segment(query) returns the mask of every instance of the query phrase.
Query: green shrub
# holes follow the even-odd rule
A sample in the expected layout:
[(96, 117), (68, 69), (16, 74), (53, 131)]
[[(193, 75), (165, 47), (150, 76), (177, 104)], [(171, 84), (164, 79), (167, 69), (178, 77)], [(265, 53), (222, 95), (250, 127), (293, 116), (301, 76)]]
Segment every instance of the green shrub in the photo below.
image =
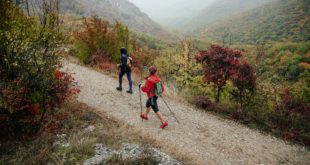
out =
[(96, 54), (100, 54), (104, 57), (101, 57), (107, 59), (113, 62), (119, 60), (119, 49), (122, 47), (126, 47), (128, 50), (133, 48), (131, 41), (129, 37), (129, 31), (127, 27), (118, 22), (116, 22), (111, 28), (109, 22), (104, 20), (97, 17), (93, 17), (90, 19), (84, 18), (82, 30), (74, 32), (74, 39), (73, 41), (74, 45), (75, 53), (79, 60), (86, 64), (96, 63), (92, 57)]
[(75, 55), (81, 62), (86, 63), (84, 64), (90, 63), (90, 59), (92, 51), (90, 50), (89, 49), (85, 43), (78, 41), (76, 41), (74, 45), (74, 49), (76, 50)]
[(54, 108), (60, 105), (63, 101), (71, 92), (75, 93), (76, 91), (70, 91), (70, 85), (73, 80), (71, 76), (58, 70), (60, 67), (59, 48), (62, 42), (61, 36), (58, 32), (56, 24), (57, 15), (46, 13), (46, 20), (45, 24), (40, 24), (32, 18), (26, 16), (17, 8), (13, 6), (9, 1), (5, 1), (6, 7), (2, 9), (1, 16), (5, 21), (1, 20), (0, 39), (0, 99), (0, 105), (1, 135), (7, 136), (8, 131), (12, 136), (24, 131), (29, 131), (29, 128), (39, 128), (39, 124), (43, 121), (46, 111)]

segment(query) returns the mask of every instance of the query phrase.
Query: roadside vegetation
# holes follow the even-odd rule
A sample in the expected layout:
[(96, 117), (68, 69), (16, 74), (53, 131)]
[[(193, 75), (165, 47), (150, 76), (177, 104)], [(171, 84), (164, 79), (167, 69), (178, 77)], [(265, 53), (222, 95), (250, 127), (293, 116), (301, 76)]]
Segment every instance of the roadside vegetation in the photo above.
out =
[[(87, 32), (95, 32), (103, 28), (92, 26), (85, 26), (77, 33), (82, 35), (94, 44), (84, 44), (87, 48), (78, 47), (72, 51), (82, 52), (85, 50), (97, 50), (91, 54), (86, 53), (88, 59), (92, 59), (91, 65), (99, 68), (104, 71), (116, 73), (118, 69), (114, 66), (117, 62), (118, 50), (116, 46), (114, 53), (107, 53), (110, 51), (103, 46), (107, 43), (113, 43), (115, 39), (125, 36), (126, 40), (117, 40), (119, 45), (127, 45), (129, 50), (130, 55), (133, 59), (135, 68), (133, 70), (136, 77), (143, 77), (144, 67), (154, 65), (158, 67), (158, 74), (164, 79), (165, 83), (174, 88), (176, 92), (190, 102), (205, 110), (215, 112), (245, 124), (252, 128), (259, 129), (275, 135), (286, 140), (292, 141), (309, 146), (310, 138), (309, 121), (309, 61), (309, 54), (310, 46), (308, 42), (292, 43), (259, 43), (255, 45), (236, 45), (216, 44), (206, 43), (203, 47), (200, 42), (195, 41), (190, 38), (183, 38), (173, 44), (164, 44), (160, 46), (150, 48), (146, 43), (142, 46), (136, 43), (141, 43), (141, 39), (137, 38), (123, 25), (117, 23), (106, 31), (106, 36), (101, 32), (96, 35)], [(95, 21), (105, 21), (98, 18), (90, 18), (91, 25), (96, 25)], [(113, 33), (119, 37), (110, 38), (108, 33)], [(80, 37), (75, 37), (72, 42), (80, 41)], [(115, 30), (116, 26), (124, 30)], [(99, 36), (94, 39), (90, 36)], [(85, 61), (77, 55), (82, 62)], [(117, 31), (126, 33), (116, 33)], [(99, 44), (101, 47), (95, 47)], [(90, 49), (94, 46), (96, 49)]]
[[(111, 148), (116, 149), (120, 148), (122, 143), (131, 143), (140, 144), (144, 146), (150, 146), (151, 140), (140, 135), (139, 131), (110, 117), (103, 113), (96, 114), (94, 109), (91, 108), (72, 99), (71, 101), (67, 101), (64, 105), (55, 112), (47, 114), (48, 117), (45, 120), (40, 131), (36, 135), (22, 140), (0, 141), (0, 149), (1, 155), (0, 160), (0, 164), (45, 164), (49, 163), (56, 164), (83, 164), (84, 161), (95, 155), (95, 144), (100, 143)], [(146, 153), (145, 157), (137, 160), (129, 160), (120, 158), (115, 156), (105, 162), (108, 164), (126, 164), (130, 165), (137, 164), (156, 164), (156, 160)], [(94, 131), (85, 131), (88, 126), (94, 126)], [(62, 136), (64, 138), (58, 138)]]
[[(169, 86), (182, 97), (203, 110), (212, 112), (237, 121), (255, 129), (259, 129), (283, 139), (309, 147), (310, 143), (310, 46), (309, 42), (253, 42), (257, 45), (239, 45), (220, 43), (205, 43), (184, 37), (172, 43), (157, 40), (152, 37), (131, 32), (125, 25), (120, 22), (113, 23), (98, 17), (83, 18), (77, 17), (75, 21), (80, 23), (80, 29), (74, 29), (72, 33), (60, 26), (59, 7), (46, 3), (37, 3), (41, 9), (35, 13), (27, 13), (7, 0), (0, 4), (0, 109), (0, 149), (1, 153), (0, 164), (43, 164), (50, 162), (57, 164), (76, 164), (81, 162), (94, 154), (94, 144), (102, 143), (112, 148), (118, 148), (122, 142), (131, 142), (147, 145), (151, 142), (159, 147), (162, 147), (154, 140), (141, 134), (133, 128), (117, 121), (103, 114), (95, 114), (92, 109), (74, 100), (74, 96), (81, 91), (74, 85), (74, 78), (69, 74), (61, 71), (61, 58), (68, 53), (75, 57), (82, 63), (99, 69), (105, 72), (117, 72), (116, 65), (119, 59), (119, 50), (122, 46), (127, 48), (133, 60), (134, 66), (133, 70), (138, 82), (143, 79), (145, 66), (155, 65), (158, 69), (158, 73)], [(52, 146), (57, 134), (66, 134), (70, 146), (65, 148)], [(147, 157), (140, 160), (124, 160), (117, 158), (113, 158), (106, 163), (134, 164), (138, 162), (155, 163)], [(80, 131), (90, 125), (95, 125), (95, 131), (87, 134)], [(179, 160), (186, 162), (191, 162), (190, 157), (173, 155)], [(172, 149), (164, 148), (173, 154)]]

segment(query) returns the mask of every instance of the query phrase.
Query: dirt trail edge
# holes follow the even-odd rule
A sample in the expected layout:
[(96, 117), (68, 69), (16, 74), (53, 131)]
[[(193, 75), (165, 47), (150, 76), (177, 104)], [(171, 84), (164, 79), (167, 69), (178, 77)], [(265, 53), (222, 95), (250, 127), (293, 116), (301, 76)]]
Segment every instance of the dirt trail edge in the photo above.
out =
[[(295, 145), (290, 145), (281, 140), (250, 129), (232, 121), (222, 119), (214, 115), (197, 110), (193, 107), (171, 99), (165, 99), (172, 108), (181, 123), (179, 125), (172, 117), (161, 99), (159, 99), (159, 107), (165, 118), (169, 118), (169, 126), (163, 130), (159, 128), (160, 124), (154, 113), (150, 113), (150, 120), (142, 122), (139, 117), (140, 109), (139, 94), (137, 86), (135, 86), (133, 95), (130, 95), (125, 92), (128, 87), (127, 81), (124, 81), (123, 88), (123, 92), (116, 91), (117, 80), (88, 68), (72, 63), (68, 61), (64, 61), (64, 70), (73, 74), (81, 90), (78, 100), (100, 111), (104, 111), (108, 114), (133, 126), (139, 128), (144, 132), (164, 142), (163, 144), (168, 143), (192, 155), (198, 160), (204, 164), (298, 164), (310, 164), (310, 153), (303, 147)], [(143, 107), (146, 99), (143, 95)]]

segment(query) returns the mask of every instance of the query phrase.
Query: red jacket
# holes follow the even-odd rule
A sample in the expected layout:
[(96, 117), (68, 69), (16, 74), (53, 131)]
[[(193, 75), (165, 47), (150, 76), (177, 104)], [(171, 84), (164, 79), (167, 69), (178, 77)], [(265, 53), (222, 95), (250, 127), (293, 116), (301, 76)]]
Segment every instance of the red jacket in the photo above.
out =
[[(150, 98), (154, 96), (155, 84), (155, 83), (160, 82), (160, 78), (158, 77), (156, 76), (158, 75), (153, 74), (155, 75), (152, 75), (147, 78), (146, 77), (146, 81), (144, 85), (145, 86), (141, 86), (143, 87), (141, 88), (143, 92), (146, 92), (148, 97)], [(162, 91), (164, 91), (164, 87), (163, 83), (161, 83), (162, 85)]]

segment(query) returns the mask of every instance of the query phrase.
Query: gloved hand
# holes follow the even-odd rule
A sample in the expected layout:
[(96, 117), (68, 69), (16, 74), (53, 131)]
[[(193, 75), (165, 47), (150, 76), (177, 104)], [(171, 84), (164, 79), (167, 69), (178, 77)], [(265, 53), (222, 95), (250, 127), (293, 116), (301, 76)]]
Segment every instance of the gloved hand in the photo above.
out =
[(139, 83), (138, 85), (140, 89), (142, 85), (142, 84), (143, 83)]

